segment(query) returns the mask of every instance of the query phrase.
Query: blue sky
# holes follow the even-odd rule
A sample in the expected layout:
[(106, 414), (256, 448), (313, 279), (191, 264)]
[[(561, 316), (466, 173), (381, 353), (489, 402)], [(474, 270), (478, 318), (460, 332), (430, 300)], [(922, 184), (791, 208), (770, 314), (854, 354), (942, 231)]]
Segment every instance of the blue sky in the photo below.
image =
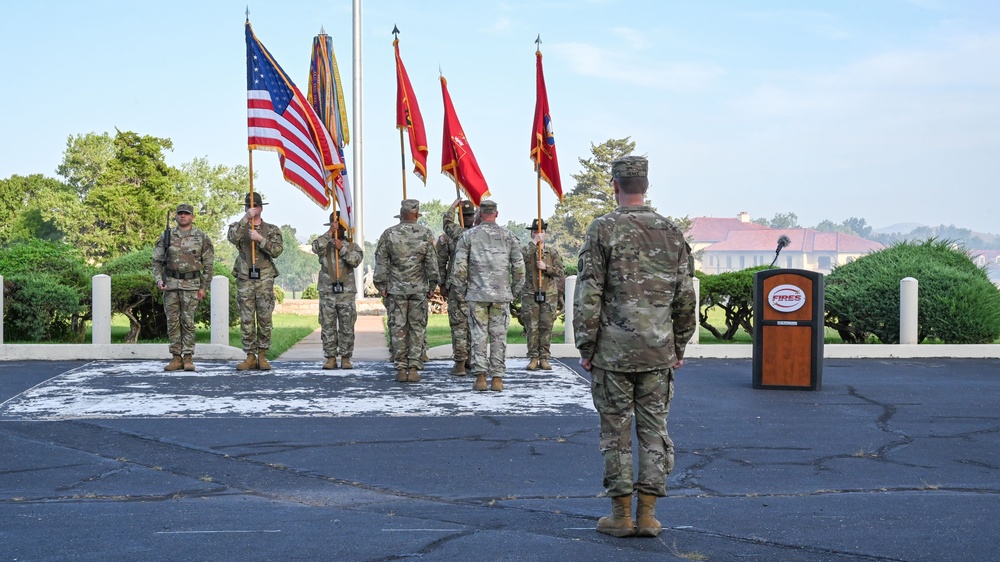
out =
[[(730, 217), (747, 210), (754, 218), (792, 210), (804, 226), (858, 215), (877, 228), (903, 222), (950, 224), (1000, 234), (1000, 2), (967, 0), (745, 1), (594, 0), (475, 2), (363, 1), (365, 238), (374, 239), (393, 222), (402, 193), (391, 31), (398, 24), (401, 51), (424, 116), (430, 148), (428, 186), (407, 174), (408, 195), (421, 199), (454, 199), (454, 185), (440, 173), (442, 105), (438, 73), (441, 68), (466, 133), (505, 220), (529, 221), (535, 214), (535, 180), (528, 154), (534, 99), (534, 38), (541, 33), (547, 84), (565, 191), (571, 190), (580, 157), (588, 157), (591, 143), (630, 136), (650, 159), (651, 197), (661, 213), (674, 215)], [(54, 177), (69, 135), (122, 129), (174, 140), (167, 161), (178, 166), (197, 157), (228, 166), (246, 163), (244, 0), (145, 2), (106, 0), (4, 3), (0, 20), (0, 46), (6, 71), (0, 101), (5, 110), (0, 138), (0, 178), (39, 172)], [(350, 0), (250, 2), (250, 18), (257, 36), (304, 91), (312, 40), (322, 25), (332, 37), (351, 107), (352, 36)], [(326, 213), (281, 179), (276, 154), (258, 151), (254, 158), (258, 189), (270, 200), (266, 220), (295, 226), (302, 237), (325, 230)], [(556, 197), (545, 187), (542, 214), (551, 215)]]

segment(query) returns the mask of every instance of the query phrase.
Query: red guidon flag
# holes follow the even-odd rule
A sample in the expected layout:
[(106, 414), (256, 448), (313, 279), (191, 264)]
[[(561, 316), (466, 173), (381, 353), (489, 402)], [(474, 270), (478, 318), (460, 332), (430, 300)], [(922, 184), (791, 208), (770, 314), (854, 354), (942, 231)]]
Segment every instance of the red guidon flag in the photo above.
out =
[(334, 142), (326, 128), (308, 101), (253, 33), (249, 20), (245, 24), (247, 55), (248, 149), (278, 151), (284, 178), (301, 190), (312, 200), (323, 208), (328, 208), (330, 201), (326, 192), (327, 177), (332, 173), (339, 173), (344, 167)]
[(563, 197), (557, 157), (556, 147), (548, 103), (542, 63), (542, 55), (540, 51), (536, 51), (536, 99), (530, 157), (535, 163), (535, 169), (543, 180), (549, 183), (561, 203)]
[(474, 204), (478, 206), (484, 198), (491, 194), (463, 130), (453, 106), (447, 87), (447, 80), (442, 76), (441, 81), (444, 109), (443, 143), (442, 154), (442, 172), (455, 180)]
[(397, 110), (396, 127), (400, 129), (406, 129), (409, 137), (411, 152), (411, 157), (415, 167), (413, 171), (426, 185), (426, 163), (428, 152), (428, 148), (424, 126), (415, 95), (399, 53), (398, 38), (393, 43), (395, 52), (397, 85)]

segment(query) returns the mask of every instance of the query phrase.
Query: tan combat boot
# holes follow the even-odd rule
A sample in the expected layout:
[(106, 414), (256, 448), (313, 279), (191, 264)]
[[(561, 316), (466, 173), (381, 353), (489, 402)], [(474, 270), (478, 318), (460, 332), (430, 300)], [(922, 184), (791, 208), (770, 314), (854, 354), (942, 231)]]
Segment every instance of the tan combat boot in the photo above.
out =
[(183, 369), (186, 371), (196, 371), (196, 368), (193, 362), (193, 358), (191, 354), (185, 354), (182, 359), (183, 365)]
[(535, 371), (538, 369), (539, 363), (538, 358), (536, 357), (531, 357), (529, 362), (526, 368), (529, 371)]
[(454, 365), (450, 372), (452, 375), (459, 376), (466, 376), (467, 372), (464, 360), (459, 361), (455, 361)]
[(244, 371), (253, 369), (257, 368), (257, 358), (256, 354), (252, 353), (248, 353), (246, 359), (242, 362), (237, 365), (236, 368), (239, 371)]
[(618, 537), (627, 537), (635, 535), (636, 531), (634, 527), (631, 511), (632, 495), (611, 498), (612, 502), (612, 512), (610, 516), (600, 518), (596, 528), (598, 532)]
[(322, 367), (322, 369), (327, 370), (332, 370), (337, 369), (337, 364), (336, 357), (326, 357), (326, 361)]
[(550, 371), (554, 369), (553, 368), (552, 365), (548, 362), (547, 358), (541, 358), (538, 364), (538, 368), (542, 370), (546, 370)]
[(182, 369), (183, 367), (182, 357), (179, 355), (173, 355), (172, 361), (164, 367), (164, 371), (176, 371)]
[(475, 381), (473, 386), (473, 390), (478, 391), (487, 391), (487, 385), (486, 378), (485, 374), (478, 374)]
[(405, 367), (397, 370), (396, 381), (399, 382), (408, 382), (408, 371)]
[(263, 371), (268, 371), (272, 368), (266, 357), (266, 350), (261, 349), (257, 356), (258, 368)]
[(502, 391), (504, 388), (502, 378), (498, 376), (494, 376), (491, 380), (490, 389), (492, 391)]
[(408, 371), (407, 382), (420, 382), (421, 377), (417, 368), (411, 367)]
[(639, 493), (636, 514), (637, 536), (644, 537), (656, 537), (662, 530), (662, 525), (655, 517), (655, 507), (658, 496)]
[(353, 365), (349, 356), (343, 356), (341, 360), (341, 368), (344, 369), (353, 369)]

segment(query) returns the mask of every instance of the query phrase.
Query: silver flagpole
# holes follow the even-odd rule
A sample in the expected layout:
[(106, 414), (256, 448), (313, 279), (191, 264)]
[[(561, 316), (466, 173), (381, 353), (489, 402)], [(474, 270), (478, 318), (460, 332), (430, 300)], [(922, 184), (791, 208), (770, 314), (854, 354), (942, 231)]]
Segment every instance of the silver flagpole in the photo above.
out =
[[(353, 195), (355, 226), (355, 241), (364, 251), (364, 193), (363, 189), (364, 177), (363, 155), (364, 137), (363, 133), (362, 74), (362, 20), (361, 0), (353, 0), (353, 119), (354, 123), (353, 148)], [(363, 268), (358, 267), (355, 271), (356, 280), (358, 289), (357, 298), (364, 298), (363, 275)]]

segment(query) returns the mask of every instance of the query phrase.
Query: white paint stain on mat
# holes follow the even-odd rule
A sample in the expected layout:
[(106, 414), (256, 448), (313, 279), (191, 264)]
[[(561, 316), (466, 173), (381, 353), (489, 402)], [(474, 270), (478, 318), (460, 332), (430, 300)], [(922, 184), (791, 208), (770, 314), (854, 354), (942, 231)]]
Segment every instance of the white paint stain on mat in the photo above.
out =
[(163, 372), (163, 362), (100, 361), (92, 363), (51, 379), (0, 404), (0, 420), (38, 420), (179, 417), (428, 416), (499, 415), (576, 415), (594, 413), (588, 381), (567, 367), (553, 363), (554, 371), (525, 371), (526, 359), (509, 359), (504, 392), (472, 392), (473, 377), (456, 377), (449, 374), (451, 362), (429, 361), (419, 383), (396, 383), (393, 367), (385, 362), (356, 362), (354, 370), (323, 371), (316, 362), (273, 362), (274, 371), (236, 373), (233, 363), (198, 363), (198, 372)]

